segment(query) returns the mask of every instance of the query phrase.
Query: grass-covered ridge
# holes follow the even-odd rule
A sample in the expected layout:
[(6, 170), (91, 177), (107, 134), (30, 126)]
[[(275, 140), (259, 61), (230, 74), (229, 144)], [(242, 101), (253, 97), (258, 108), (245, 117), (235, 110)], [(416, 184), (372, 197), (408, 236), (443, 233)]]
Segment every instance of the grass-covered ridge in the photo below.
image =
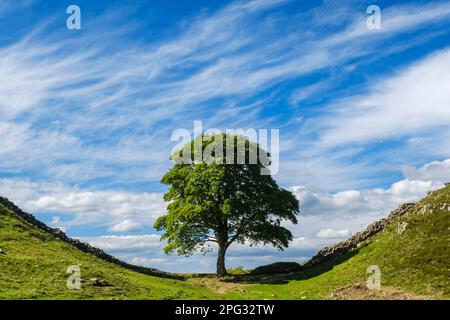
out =
[[(184, 281), (160, 278), (137, 273), (99, 259), (89, 254), (83, 253), (72, 246), (27, 223), (0, 205), (0, 257), (0, 298), (41, 299), (234, 299), (323, 299), (346, 298), (429, 298), (448, 299), (450, 295), (450, 242), (450, 185), (434, 192), (411, 208), (408, 213), (391, 222), (384, 230), (359, 245), (358, 249), (319, 266), (295, 274), (275, 276), (231, 277), (219, 281), (212, 277), (193, 277)], [(381, 270), (382, 291), (367, 291), (364, 286), (367, 277), (366, 270), (369, 265), (378, 265)], [(66, 285), (66, 270), (69, 265), (81, 265), (82, 290), (67, 290)], [(110, 285), (104, 287), (94, 286), (90, 278), (100, 279)], [(399, 223), (407, 223), (405, 231), (400, 234), (397, 230)]]
[[(276, 276), (249, 280), (259, 285), (252, 284), (242, 295), (250, 297), (259, 292), (260, 296), (266, 296), (269, 292), (281, 298), (327, 299), (332, 298), (357, 298), (366, 296), (378, 298), (427, 298), (450, 299), (450, 185), (440, 190), (434, 192), (411, 208), (407, 214), (396, 219), (388, 225), (383, 231), (360, 244), (359, 248), (347, 254), (315, 268), (289, 276)], [(369, 265), (378, 265), (381, 270), (381, 280), (382, 290), (378, 292), (367, 292), (364, 285), (367, 277), (366, 270)], [(407, 222), (405, 231), (399, 235), (398, 225)], [(277, 282), (286, 284), (275, 286), (271, 283)], [(270, 284), (260, 284), (268, 281)]]
[[(181, 299), (186, 298), (201, 299), (207, 296), (214, 297), (213, 293), (201, 285), (184, 281), (154, 277), (138, 273), (99, 259), (92, 255), (81, 252), (72, 246), (57, 239), (53, 236), (31, 225), (20, 219), (14, 214), (0, 205), (0, 247), (3, 252), (0, 256), (0, 298), (15, 299), (47, 299), (51, 298), (64, 299)], [(70, 265), (79, 265), (81, 270), (82, 284), (82, 290), (67, 290), (66, 281), (69, 275), (65, 272)], [(111, 285), (106, 287), (94, 286), (92, 282), (93, 277)]]

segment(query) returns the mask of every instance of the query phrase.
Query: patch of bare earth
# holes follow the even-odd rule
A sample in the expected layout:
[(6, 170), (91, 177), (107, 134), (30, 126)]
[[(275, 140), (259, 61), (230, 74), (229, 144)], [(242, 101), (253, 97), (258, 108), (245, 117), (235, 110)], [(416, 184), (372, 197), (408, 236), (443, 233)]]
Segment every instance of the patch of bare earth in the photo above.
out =
[(230, 282), (219, 281), (221, 280), (214, 277), (206, 277), (198, 280), (198, 282), (202, 284), (206, 287), (218, 293), (222, 294), (233, 290), (243, 290), (244, 285), (239, 284)]
[(364, 284), (352, 284), (339, 289), (335, 292), (331, 294), (331, 299), (342, 300), (424, 300), (426, 297), (411, 294), (403, 291), (391, 288), (370, 289)]

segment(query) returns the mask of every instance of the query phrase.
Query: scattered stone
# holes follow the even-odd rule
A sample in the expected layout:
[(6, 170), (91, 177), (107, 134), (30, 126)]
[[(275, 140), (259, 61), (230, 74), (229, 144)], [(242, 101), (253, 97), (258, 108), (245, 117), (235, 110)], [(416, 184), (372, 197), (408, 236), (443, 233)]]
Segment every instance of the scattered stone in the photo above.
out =
[(401, 235), (402, 234), (404, 233), (408, 224), (407, 222), (401, 222), (403, 223), (399, 223), (397, 227), (397, 234)]
[(5, 254), (5, 251), (4, 250), (0, 248), (0, 254)]
[(99, 287), (108, 287), (112, 286), (112, 285), (105, 281), (100, 279), (95, 278), (91, 278), (90, 281), (92, 284), (92, 286)]

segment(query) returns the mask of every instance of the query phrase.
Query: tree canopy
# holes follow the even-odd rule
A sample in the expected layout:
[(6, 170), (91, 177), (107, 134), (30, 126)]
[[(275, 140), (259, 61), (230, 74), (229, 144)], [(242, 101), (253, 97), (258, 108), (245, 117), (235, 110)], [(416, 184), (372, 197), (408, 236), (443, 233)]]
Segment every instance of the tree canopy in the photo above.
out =
[[(265, 165), (264, 161), (251, 161), (251, 152), (257, 150), (262, 160), (264, 155), (271, 157), (256, 144), (240, 136), (221, 134), (223, 135), (200, 136), (172, 155), (175, 165), (162, 179), (161, 183), (169, 185), (169, 190), (164, 196), (165, 201), (169, 202), (167, 209), (168, 213), (156, 220), (155, 229), (164, 231), (161, 239), (167, 240), (166, 253), (176, 252), (180, 255), (190, 255), (197, 251), (205, 252), (211, 249), (207, 242), (217, 243), (218, 248), (217, 275), (222, 276), (226, 274), (225, 263), (225, 252), (233, 242), (252, 245), (269, 244), (281, 250), (287, 247), (292, 238), (291, 232), (280, 224), (285, 220), (297, 224), (296, 215), (299, 211), (299, 202), (292, 193), (279, 187), (271, 175), (261, 175), (261, 170)], [(200, 146), (202, 152), (210, 152), (214, 161), (195, 161), (194, 156)], [(244, 163), (237, 158), (244, 153)], [(235, 142), (231, 153), (229, 147), (231, 142)], [(239, 141), (243, 142), (244, 148), (239, 149)], [(186, 161), (186, 150), (190, 153)], [(223, 152), (217, 151), (223, 146)], [(184, 161), (178, 161), (184, 156)]]

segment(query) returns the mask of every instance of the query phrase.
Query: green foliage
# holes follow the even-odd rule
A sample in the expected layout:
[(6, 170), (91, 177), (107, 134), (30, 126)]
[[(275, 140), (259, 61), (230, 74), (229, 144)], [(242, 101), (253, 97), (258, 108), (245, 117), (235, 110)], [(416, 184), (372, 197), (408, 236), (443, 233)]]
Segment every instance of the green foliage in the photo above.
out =
[(252, 270), (246, 269), (242, 266), (236, 266), (238, 267), (231, 268), (227, 268), (227, 270), (228, 274), (233, 275), (243, 275), (247, 274)]
[[(299, 210), (299, 202), (292, 193), (279, 187), (270, 175), (261, 175), (261, 170), (265, 168), (263, 156), (253, 163), (250, 161), (252, 152), (257, 150), (260, 156), (267, 153), (258, 146), (239, 136), (214, 135), (195, 139), (173, 155), (172, 159), (184, 158), (184, 162), (178, 161), (162, 179), (162, 183), (169, 185), (169, 191), (164, 195), (164, 199), (169, 202), (167, 215), (159, 218), (154, 225), (156, 229), (165, 231), (161, 238), (167, 240), (166, 253), (175, 251), (180, 255), (190, 255), (195, 251), (208, 250), (206, 242), (216, 242), (219, 247), (219, 259), (231, 243), (270, 244), (281, 250), (292, 240), (292, 233), (281, 225), (283, 219), (297, 224), (296, 214)], [(225, 150), (230, 141), (234, 142), (233, 153), (224, 152), (212, 163), (205, 161), (196, 161), (195, 154), (208, 152), (214, 157), (220, 149)], [(244, 148), (239, 149), (239, 142)], [(246, 161), (240, 162), (244, 157)], [(188, 151), (190, 156), (186, 157)]]

